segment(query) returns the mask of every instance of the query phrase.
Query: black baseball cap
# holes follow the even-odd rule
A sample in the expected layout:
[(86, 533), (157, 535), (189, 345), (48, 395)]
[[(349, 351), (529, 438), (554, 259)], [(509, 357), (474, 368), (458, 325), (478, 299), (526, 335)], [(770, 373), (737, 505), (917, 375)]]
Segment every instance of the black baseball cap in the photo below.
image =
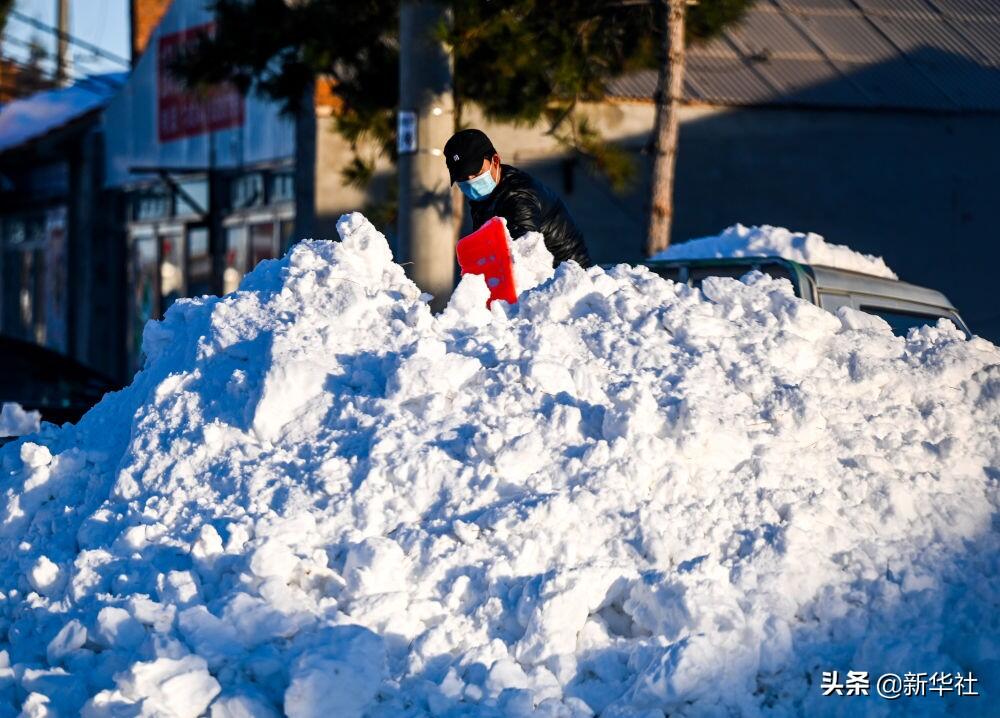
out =
[(492, 158), (496, 151), (492, 143), (485, 133), (477, 129), (463, 129), (455, 134), (445, 143), (444, 152), (446, 162), (452, 183), (464, 181), (470, 176), (480, 174), (483, 160)]

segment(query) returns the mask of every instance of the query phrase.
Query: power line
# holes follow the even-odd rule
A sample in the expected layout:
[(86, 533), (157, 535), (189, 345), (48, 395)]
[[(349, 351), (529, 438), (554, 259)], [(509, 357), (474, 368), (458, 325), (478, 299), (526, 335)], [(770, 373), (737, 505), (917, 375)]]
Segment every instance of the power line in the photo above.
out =
[[(39, 56), (39, 60), (51, 63), (55, 63), (55, 58), (52, 57), (44, 47), (32, 41), (26, 40), (10, 34), (5, 34), (0, 39), (0, 44), (9, 44), (32, 51), (39, 49), (44, 53)], [(87, 51), (74, 52), (72, 57), (74, 64), (79, 63), (84, 64), (97, 62), (102, 59)]]
[(0, 44), (9, 44), (26, 49), (32, 52), (40, 49), (42, 53), (37, 57), (37, 61), (54, 62), (53, 58), (47, 53), (43, 47), (31, 41), (27, 41), (12, 35), (7, 34), (0, 38)]
[[(74, 69), (69, 75), (70, 79), (78, 82), (90, 79), (113, 88), (119, 88), (122, 83), (100, 75), (83, 72), (79, 72)], [(36, 58), (30, 58), (22, 59), (4, 53), (0, 49), (0, 56), (9, 61), (14, 62), (27, 69), (26, 61), (30, 62), (33, 59), (37, 62), (54, 63), (54, 59), (46, 53)], [(40, 47), (30, 41), (26, 41), (20, 38), (8, 34), (0, 37), (0, 44), (10, 44), (30, 50)], [(97, 61), (90, 55), (84, 56), (80, 55), (74, 55), (74, 62), (84, 63)], [(53, 70), (43, 69), (40, 65), (37, 69), (51, 75), (55, 75)]]
[(127, 67), (131, 67), (130, 61), (118, 55), (86, 41), (69, 34), (29, 16), (15, 9), (11, 9), (9, 13), (10, 17), (55, 36), (77, 46), (87, 50), (94, 54)]
[[(25, 63), (7, 55), (0, 54), (0, 62), (8, 63), (26, 72), (38, 72), (38, 79), (45, 84), (24, 95), (27, 96), (40, 92), (59, 90), (55, 76), (42, 68)], [(100, 97), (107, 97), (109, 94), (108, 90), (118, 90), (122, 85), (106, 77), (96, 76), (87, 76), (82, 78), (75, 78), (75, 82), (71, 87), (80, 89)], [(98, 89), (100, 85), (107, 89)]]
[(29, 49), (38, 49), (45, 53), (45, 57), (47, 58), (48, 54), (42, 46), (33, 42), (14, 36), (8, 34), (2, 37), (2, 42), (10, 43)]
[(38, 73), (39, 78), (46, 81), (55, 82), (54, 74), (49, 70), (47, 70), (38, 65), (33, 65), (12, 56), (0, 53), (0, 61), (7, 63), (25, 71)]

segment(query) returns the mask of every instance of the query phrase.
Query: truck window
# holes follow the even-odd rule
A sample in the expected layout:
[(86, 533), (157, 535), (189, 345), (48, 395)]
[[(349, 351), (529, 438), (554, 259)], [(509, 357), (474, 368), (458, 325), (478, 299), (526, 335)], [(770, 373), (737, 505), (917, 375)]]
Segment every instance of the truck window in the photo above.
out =
[(874, 306), (862, 305), (859, 310), (881, 317), (889, 324), (894, 334), (898, 336), (905, 336), (910, 328), (935, 324), (940, 318), (952, 318), (939, 314), (910, 312), (894, 309), (888, 309)]
[(650, 268), (657, 274), (666, 279), (677, 282), (680, 281), (680, 267), (654, 267)]
[(821, 307), (827, 311), (835, 314), (839, 308), (843, 306), (851, 307), (851, 303), (850, 296), (845, 294), (838, 294), (826, 292), (820, 292), (819, 298)]

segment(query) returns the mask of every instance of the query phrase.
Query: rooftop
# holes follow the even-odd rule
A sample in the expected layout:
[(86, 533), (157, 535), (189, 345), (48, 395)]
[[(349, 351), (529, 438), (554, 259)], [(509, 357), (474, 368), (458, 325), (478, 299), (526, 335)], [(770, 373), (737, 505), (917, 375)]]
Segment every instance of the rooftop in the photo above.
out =
[(9, 102), (0, 106), (0, 152), (4, 152), (56, 130), (89, 113), (105, 106), (124, 81), (125, 73), (111, 73), (86, 77), (68, 87), (42, 91), (27, 97)]
[[(1000, 0), (759, 0), (740, 21), (706, 44), (692, 46), (688, 52), (685, 91), (687, 101), (717, 105), (759, 106), (777, 105), (942, 111), (1000, 112)], [(657, 73), (651, 69), (612, 80), (609, 94), (620, 99), (653, 99)]]

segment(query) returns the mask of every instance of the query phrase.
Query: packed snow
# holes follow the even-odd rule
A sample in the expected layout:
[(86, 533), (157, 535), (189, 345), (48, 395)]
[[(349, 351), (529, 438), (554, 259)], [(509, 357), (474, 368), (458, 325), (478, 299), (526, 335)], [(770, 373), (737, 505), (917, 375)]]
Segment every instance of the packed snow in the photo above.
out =
[(718, 235), (690, 240), (669, 247), (651, 259), (658, 260), (674, 260), (769, 256), (775, 256), (806, 264), (836, 268), (892, 279), (898, 278), (881, 257), (857, 252), (844, 245), (828, 243), (819, 234), (793, 232), (784, 228), (767, 225), (748, 227), (737, 223)]
[[(644, 267), (550, 267), (538, 234), (514, 241), (521, 292), (518, 304), (492, 303), (482, 277), (466, 275), (440, 316), (392, 258), (387, 242), (360, 214), (339, 222), (341, 242), (302, 241), (281, 261), (263, 262), (228, 297), (181, 300), (144, 332), (145, 367), (127, 389), (106, 397), (74, 427), (49, 426), (0, 450), (0, 715), (167, 716), (601, 716), (982, 715), (1000, 685), (998, 491), (1000, 480), (1000, 349), (942, 322), (895, 338), (884, 323), (862, 321), (849, 309), (837, 317), (795, 297), (789, 284), (754, 272), (741, 279), (707, 279), (699, 290), (662, 279)], [(973, 673), (979, 696), (822, 696), (820, 676), (828, 671)]]
[(16, 437), (36, 432), (40, 429), (40, 412), (25, 410), (21, 405), (15, 402), (3, 402), (0, 406), (0, 438)]

